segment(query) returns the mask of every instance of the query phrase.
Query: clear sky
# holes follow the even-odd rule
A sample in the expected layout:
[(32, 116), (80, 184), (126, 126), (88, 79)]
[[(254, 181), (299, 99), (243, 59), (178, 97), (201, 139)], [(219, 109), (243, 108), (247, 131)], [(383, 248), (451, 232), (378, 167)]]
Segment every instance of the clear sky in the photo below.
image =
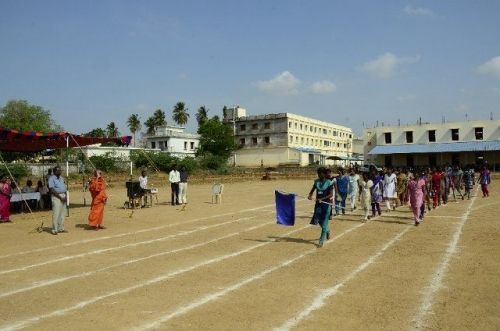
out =
[(459, 120), (474, 119), (500, 118), (500, 0), (462, 1), (457, 0), (425, 1), (272, 1), (201, 1), (56, 1), (0, 0), (0, 105), (11, 99), (25, 99), (51, 111), (55, 120), (67, 130), (78, 133), (105, 126), (111, 121), (116, 122), (122, 134), (129, 134), (125, 122), (130, 113), (138, 113), (143, 121), (158, 108), (166, 111), (170, 123), (172, 106), (178, 101), (185, 101), (191, 115), (189, 130), (196, 131), (195, 112), (201, 104), (208, 107), (211, 115), (220, 114), (223, 105), (241, 105), (250, 114), (291, 112), (352, 127), (359, 135), (364, 125), (372, 126), (376, 123), (415, 123), (421, 116), (423, 121)]

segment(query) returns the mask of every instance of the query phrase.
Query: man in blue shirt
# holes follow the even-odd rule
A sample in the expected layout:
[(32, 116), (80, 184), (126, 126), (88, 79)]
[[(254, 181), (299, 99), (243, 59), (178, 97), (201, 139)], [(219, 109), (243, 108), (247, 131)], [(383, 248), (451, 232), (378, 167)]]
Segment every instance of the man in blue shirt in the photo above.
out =
[(49, 177), (48, 181), (48, 185), (51, 196), (52, 207), (53, 215), (53, 223), (52, 234), (56, 235), (59, 233), (68, 233), (64, 228), (64, 222), (66, 209), (67, 197), (67, 191), (65, 183), (63, 178), (61, 175), (61, 170), (59, 166), (56, 166), (54, 169), (53, 175)]

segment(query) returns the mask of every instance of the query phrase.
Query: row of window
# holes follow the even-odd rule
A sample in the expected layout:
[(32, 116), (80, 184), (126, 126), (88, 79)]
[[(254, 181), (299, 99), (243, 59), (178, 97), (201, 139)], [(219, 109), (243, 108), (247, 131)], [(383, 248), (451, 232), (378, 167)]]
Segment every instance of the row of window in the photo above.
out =
[[(184, 141), (184, 150), (188, 151), (188, 146), (190, 150), (194, 150), (195, 148), (195, 142), (192, 142)], [(158, 148), (162, 150), (168, 149), (168, 141), (158, 141)], [(152, 140), (151, 144), (151, 148), (153, 149), (157, 148), (156, 146), (156, 142)]]
[(313, 133), (321, 133), (325, 135), (331, 135), (335, 136), (352, 138), (352, 134), (344, 133), (346, 132), (339, 131), (323, 128), (316, 127), (312, 125), (310, 125), (294, 122), (288, 122), (288, 125), (289, 129), (293, 128), (296, 130), (309, 131)]
[(338, 142), (336, 142), (325, 140), (300, 137), (300, 142), (298, 136), (293, 137), (295, 136), (290, 135), (289, 138), (289, 143), (294, 143), (304, 145), (314, 146), (335, 147), (339, 148), (343, 145), (343, 148), (349, 148), (351, 144), (344, 143), (342, 144)]
[[(248, 140), (249, 144), (253, 145), (257, 145), (258, 143), (258, 137), (253, 137)], [(264, 136), (266, 137), (261, 138), (261, 142), (262, 142), (265, 144), (270, 144), (270, 137), (268, 136)], [(239, 142), (241, 146), (245, 146), (247, 143), (247, 142), (246, 138), (240, 138)]]
[[(475, 139), (478, 140), (483, 140), (483, 127), (476, 127), (475, 129), (474, 127), (475, 133)], [(451, 136), (451, 140), (454, 141), (459, 141), (459, 130), (458, 128), (456, 129), (452, 129), (450, 130)], [(436, 130), (428, 130), (428, 141), (431, 142), (436, 142)], [(413, 138), (413, 131), (406, 131), (405, 133), (406, 143), (413, 143), (414, 139)], [(385, 134), (384, 132), (385, 139), (385, 143), (387, 144), (391, 144), (392, 142), (392, 133), (390, 132), (386, 132)]]
[[(258, 123), (255, 123), (251, 124), (251, 129), (253, 130), (257, 130), (259, 129), (259, 125)], [(263, 126), (264, 129), (270, 129), (271, 127), (271, 123), (269, 122), (265, 122)], [(245, 124), (241, 124), (240, 127), (240, 131), (246, 131), (247, 127), (247, 125)]]

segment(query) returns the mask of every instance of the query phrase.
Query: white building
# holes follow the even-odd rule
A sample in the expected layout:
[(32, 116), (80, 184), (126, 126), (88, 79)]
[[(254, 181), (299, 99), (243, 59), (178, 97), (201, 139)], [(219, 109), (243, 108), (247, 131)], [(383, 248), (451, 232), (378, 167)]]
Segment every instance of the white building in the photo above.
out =
[(188, 133), (184, 132), (185, 128), (181, 127), (167, 126), (166, 127), (158, 128), (154, 135), (146, 135), (145, 138), (147, 148), (156, 149), (163, 151), (168, 152), (174, 156), (182, 158), (187, 157), (194, 157), (199, 144), (199, 135), (197, 134)]
[(234, 120), (227, 117), (223, 120), (234, 127), (235, 141), (239, 148), (235, 153), (234, 163), (238, 166), (245, 166), (249, 167), (291, 165), (304, 166), (317, 163), (321, 165), (339, 163), (344, 164), (352, 158), (353, 141), (353, 134), (350, 128), (290, 113), (280, 113), (254, 116), (236, 116)]
[(410, 166), (457, 164), (465, 165), (470, 164), (480, 165), (486, 162), (497, 169), (500, 162), (500, 120), (477, 121), (434, 123), (420, 123), (415, 125), (397, 126), (387, 126), (365, 129), (364, 134), (364, 150), (365, 162), (371, 162), (379, 165)]
[(101, 156), (110, 155), (116, 158), (118, 158), (124, 161), (130, 161), (130, 155), (132, 151), (158, 152), (158, 149), (148, 149), (132, 147), (105, 146), (100, 146), (100, 143), (95, 145), (91, 145), (82, 147), (74, 148), (75, 150), (82, 151), (87, 158), (94, 156)]

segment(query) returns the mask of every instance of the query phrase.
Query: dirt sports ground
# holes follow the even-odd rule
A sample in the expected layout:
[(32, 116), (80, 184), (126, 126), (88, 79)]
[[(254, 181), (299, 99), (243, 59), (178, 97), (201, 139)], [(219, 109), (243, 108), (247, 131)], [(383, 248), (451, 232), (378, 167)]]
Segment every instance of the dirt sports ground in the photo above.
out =
[[(491, 185), (491, 198), (483, 199), (478, 190), (470, 201), (452, 202), (431, 212), (419, 227), (413, 226), (410, 210), (405, 206), (366, 223), (361, 223), (361, 210), (333, 219), (332, 237), (322, 249), (316, 246), (320, 228), (308, 225), (313, 203), (302, 199), (297, 202), (297, 222), (293, 228), (275, 225), (274, 188), (306, 195), (312, 181), (300, 180), (232, 183), (226, 185), (222, 205), (211, 205), (210, 185), (190, 185), (189, 204), (185, 211), (166, 203), (169, 194), (165, 188), (160, 190), (160, 204), (137, 211), (129, 218), (130, 212), (121, 208), (125, 199), (125, 189), (112, 187), (104, 223), (106, 230), (92, 231), (84, 229), (89, 207), (75, 206), (66, 220), (67, 234), (29, 233), (41, 219), (50, 227), (50, 212), (36, 212), (34, 219), (27, 214), (14, 215), (12, 224), (0, 224), (0, 329), (67, 330), (136, 330), (152, 329), (267, 330), (271, 329), (330, 330), (500, 330), (500, 182), (497, 178)], [(80, 200), (76, 192), (72, 199)]]

